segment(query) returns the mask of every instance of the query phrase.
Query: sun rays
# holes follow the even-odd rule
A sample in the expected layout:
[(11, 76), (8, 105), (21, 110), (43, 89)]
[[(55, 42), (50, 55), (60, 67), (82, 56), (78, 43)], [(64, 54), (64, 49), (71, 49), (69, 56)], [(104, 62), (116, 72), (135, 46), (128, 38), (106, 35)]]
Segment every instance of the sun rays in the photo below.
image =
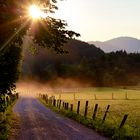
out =
[[(14, 19), (14, 20), (8, 23), (9, 24), (13, 24), (13, 23), (17, 24), (19, 22), (23, 21), (21, 25), (16, 31), (17, 32), (12, 33), (14, 34), (10, 36), (8, 40), (7, 38), (7, 41), (0, 47), (0, 51), (1, 51), (6, 47), (8, 47), (8, 44), (13, 41), (15, 37), (19, 34), (20, 34), (21, 31), (28, 26), (30, 28), (34, 29), (36, 25), (36, 23), (34, 23), (35, 21), (38, 22), (42, 22), (42, 19), (44, 19), (43, 22), (47, 17), (46, 10), (45, 8), (41, 8), (39, 5), (31, 4), (33, 5), (24, 6), (22, 10), (23, 10), (22, 13), (24, 13), (21, 17), (20, 15), (18, 19)], [(5, 27), (7, 25), (4, 25), (4, 29)], [(44, 27), (45, 29), (45, 26)]]
[(29, 15), (32, 19), (36, 20), (40, 18), (45, 18), (47, 16), (45, 12), (43, 10), (42, 11), (40, 7), (34, 4), (30, 6), (29, 9)]

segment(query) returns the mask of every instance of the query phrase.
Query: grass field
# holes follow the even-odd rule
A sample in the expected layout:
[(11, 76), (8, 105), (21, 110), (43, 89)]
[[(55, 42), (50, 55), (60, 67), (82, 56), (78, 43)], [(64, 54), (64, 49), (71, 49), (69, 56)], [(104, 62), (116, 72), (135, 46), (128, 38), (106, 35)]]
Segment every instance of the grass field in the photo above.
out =
[(106, 109), (108, 104), (109, 105), (110, 105), (109, 111), (106, 118), (104, 125), (104, 127), (109, 126), (113, 128), (119, 128), (119, 126), (125, 114), (128, 114), (128, 118), (124, 126), (124, 130), (123, 135), (125, 134), (125, 139), (129, 138), (136, 139), (140, 139), (140, 90), (125, 89), (113, 88), (77, 88), (73, 89), (58, 89), (48, 90), (47, 93), (50, 96), (54, 95), (56, 99), (61, 99), (63, 103), (64, 102), (68, 102), (69, 104), (73, 104), (73, 109), (76, 113), (77, 108), (77, 104), (79, 100), (80, 102), (80, 114), (84, 116), (85, 102), (89, 100), (88, 109), (88, 115), (87, 113), (88, 118), (92, 118), (94, 108), (95, 104), (98, 104), (97, 119), (98, 119), (102, 120)]

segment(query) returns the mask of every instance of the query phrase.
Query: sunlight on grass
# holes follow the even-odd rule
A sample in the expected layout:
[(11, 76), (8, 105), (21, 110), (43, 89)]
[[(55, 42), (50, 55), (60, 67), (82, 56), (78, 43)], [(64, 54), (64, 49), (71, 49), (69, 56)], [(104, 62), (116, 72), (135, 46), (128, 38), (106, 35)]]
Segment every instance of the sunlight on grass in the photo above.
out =
[[(72, 92), (70, 88), (70, 92), (60, 92), (60, 90), (57, 91), (55, 88), (55, 92), (51, 93), (48, 92), (49, 97), (50, 96), (54, 95), (56, 99), (61, 99), (63, 103), (64, 102), (68, 102), (70, 107), (70, 104), (73, 104), (73, 111), (76, 112), (77, 110), (78, 101), (80, 101), (80, 115), (84, 116), (85, 106), (85, 102), (89, 100), (88, 108), (88, 112), (87, 117), (91, 119), (92, 119), (93, 111), (96, 103), (97, 105), (98, 103), (98, 110), (96, 116), (97, 120), (102, 120), (105, 112), (108, 105), (110, 105), (109, 111), (106, 118), (105, 122), (102, 127), (97, 128), (102, 131), (110, 131), (110, 132), (104, 132), (111, 135), (111, 130), (113, 132), (115, 128), (116, 129), (115, 131), (119, 128), (121, 122), (125, 114), (128, 114), (128, 118), (126, 122), (122, 131), (122, 132), (115, 132), (117, 134), (117, 138), (120, 134), (120, 138), (124, 136), (129, 138), (133, 137), (137, 139), (138, 138), (140, 137), (140, 123), (139, 119), (140, 115), (140, 90), (121, 89), (115, 88), (83, 88), (75, 90)], [(113, 133), (114, 137), (116, 137), (115, 135), (114, 135)]]

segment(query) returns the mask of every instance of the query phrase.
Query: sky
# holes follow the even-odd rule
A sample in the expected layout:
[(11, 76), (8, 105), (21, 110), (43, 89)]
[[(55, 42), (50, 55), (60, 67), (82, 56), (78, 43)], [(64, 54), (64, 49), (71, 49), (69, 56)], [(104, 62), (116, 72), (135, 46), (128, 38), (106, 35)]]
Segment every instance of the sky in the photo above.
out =
[(60, 18), (67, 21), (68, 25), (68, 29), (74, 30), (75, 31), (81, 34), (80, 40), (87, 41), (104, 41), (121, 36), (127, 36), (134, 37), (140, 39), (140, 0), (66, 0), (58, 2), (58, 6), (59, 10), (55, 13), (55, 17)]

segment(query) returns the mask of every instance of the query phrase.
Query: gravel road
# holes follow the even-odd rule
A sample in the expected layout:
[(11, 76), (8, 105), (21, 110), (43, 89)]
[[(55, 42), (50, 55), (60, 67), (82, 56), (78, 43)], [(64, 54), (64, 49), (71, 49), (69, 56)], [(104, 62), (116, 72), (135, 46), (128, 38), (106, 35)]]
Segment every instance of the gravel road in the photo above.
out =
[(14, 111), (19, 117), (21, 122), (20, 124), (20, 128), (19, 133), (18, 140), (106, 140), (108, 139), (98, 134), (92, 130), (87, 128), (84, 126), (74, 121), (64, 117), (51, 111), (51, 110), (47, 108), (39, 102), (36, 98), (32, 97), (21, 97), (15, 106)]

